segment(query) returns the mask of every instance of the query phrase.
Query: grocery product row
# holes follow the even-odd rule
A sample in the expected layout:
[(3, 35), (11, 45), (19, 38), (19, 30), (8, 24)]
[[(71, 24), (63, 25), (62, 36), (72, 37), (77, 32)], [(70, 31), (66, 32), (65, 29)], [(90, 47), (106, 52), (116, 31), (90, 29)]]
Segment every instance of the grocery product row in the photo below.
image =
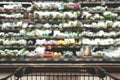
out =
[[(100, 19), (118, 19), (118, 21), (120, 17), (119, 14), (119, 10), (120, 10), (118, 5), (115, 5), (118, 7), (112, 8), (114, 7), (104, 6), (106, 7), (102, 6), (87, 7), (85, 6), (84, 8), (84, 6), (80, 8), (80, 4), (76, 3), (69, 3), (59, 2), (61, 3), (55, 2), (57, 3), (51, 2), (52, 3), (44, 2), (34, 2), (33, 4), (31, 3), (26, 3), (27, 6), (27, 4), (31, 5), (26, 7), (28, 8), (22, 6), (23, 3), (19, 4), (15, 4), (11, 3), (12, 4), (5, 4), (4, 2), (0, 4), (2, 4), (2, 7), (0, 7), (1, 12), (6, 12), (1, 14), (0, 13), (0, 17), (3, 18), (29, 18), (29, 15), (32, 15), (27, 13), (28, 12), (34, 12), (34, 18), (39, 19), (43, 19), (44, 17), (44, 19), (48, 18), (53, 19), (60, 19), (69, 18), (67, 19), (76, 18), (74, 19), (79, 18), (77, 17), (84, 19), (89, 19), (93, 20)], [(62, 11), (62, 12), (51, 10), (51, 8), (56, 8), (60, 10), (63, 9), (72, 9), (70, 10), (78, 9), (78, 11), (64, 11), (66, 12)], [(6, 14), (10, 11), (7, 10), (10, 10), (11, 12), (11, 14)], [(22, 12), (24, 12), (24, 14), (20, 13), (21, 11), (21, 10), (25, 10), (23, 11)], [(45, 9), (45, 11), (40, 10), (42, 9)], [(34, 10), (35, 7), (38, 10)], [(82, 15), (83, 16), (79, 17), (80, 16), (81, 13)], [(50, 11), (46, 11), (48, 10), (50, 9)], [(101, 13), (97, 13), (99, 12), (101, 11)], [(17, 9), (17, 13), (16, 11)], [(20, 10), (20, 12), (18, 11)], [(92, 12), (93, 11), (95, 12)]]
[(51, 13), (49, 10), (49, 12), (35, 11), (34, 14), (34, 18), (37, 19), (49, 19), (47, 18), (52, 19), (77, 19), (80, 15), (80, 11), (76, 12), (75, 11), (73, 12), (56, 12), (52, 11)]
[(89, 58), (90, 56), (93, 57), (99, 57), (104, 58), (102, 57), (115, 58), (119, 58), (120, 56), (120, 50), (119, 52), (120, 48), (119, 47), (115, 48), (114, 47), (112, 48), (106, 48), (106, 49), (104, 48), (100, 50), (99, 48), (96, 52), (96, 50), (94, 50), (98, 48), (91, 48), (90, 46), (83, 46), (80, 50), (74, 51), (70, 50), (54, 51), (47, 51), (45, 47), (38, 46), (33, 50), (28, 50), (25, 48), (19, 49), (21, 50), (15, 49), (9, 50), (11, 49), (0, 50), (0, 57), (21, 57), (19, 56), (26, 57), (32, 57), (47, 58), (77, 58), (75, 59), (80, 58), (87, 56), (86, 57), (88, 56)]
[(120, 45), (120, 39), (119, 38), (117, 39), (110, 38), (104, 39), (97, 38), (95, 39), (84, 38), (82, 39), (76, 40), (73, 38), (69, 39), (63, 39), (55, 40), (51, 39), (53, 40), (39, 39), (32, 40), (18, 39), (20, 40), (14, 39), (0, 39), (0, 43), (2, 47), (2, 45), (5, 46), (18, 46), (18, 49), (20, 45), (26, 46), (29, 45), (33, 45), (31, 46), (38, 45), (43, 45), (41, 46), (48, 45), (55, 46), (60, 45), (64, 45), (62, 46), (67, 45), (71, 45), (69, 44), (74, 45), (104, 45), (102, 46), (107, 45), (114, 45), (112, 46), (116, 45)]
[(5, 2), (1, 2), (0, 5), (0, 11), (3, 12), (13, 12), (11, 11), (18, 12), (23, 12), (27, 11), (28, 12), (34, 10), (42, 10), (40, 11), (45, 10), (51, 10), (49, 11), (56, 10), (67, 10), (65, 9), (72, 10), (78, 10), (82, 9), (84, 11), (90, 11), (90, 12), (94, 11), (98, 12), (97, 11), (101, 12), (100, 11), (102, 12), (107, 10), (110, 11), (114, 11), (112, 12), (117, 11), (119, 11), (120, 9), (119, 5), (115, 5), (117, 6), (113, 8), (112, 6), (108, 6), (107, 4), (104, 6), (100, 5), (96, 5), (88, 6), (88, 5), (80, 7), (81, 4), (82, 6), (81, 2), (80, 5), (78, 1), (78, 3), (68, 2), (70, 3), (60, 2), (36, 2), (32, 3), (28, 2), (27, 3), (25, 2), (21, 3), (17, 2), (19, 3), (15, 3), (7, 2), (9, 3)]
[(38, 10), (61, 10), (59, 11), (64, 10), (79, 10), (80, 7), (78, 3), (74, 3), (70, 2), (72, 3), (59, 2), (34, 2), (33, 5), (33, 9)]
[(83, 6), (82, 9), (83, 11), (87, 11), (92, 13), (93, 12), (97, 12), (95, 13), (99, 12), (98, 13), (106, 11), (112, 11), (112, 12), (116, 11), (116, 12), (120, 10), (120, 6), (114, 7), (115, 8), (105, 5), (106, 6), (102, 6), (98, 5), (99, 6), (91, 6), (93, 7), (89, 6)]
[[(84, 11), (83, 13), (77, 12), (44, 12), (36, 11), (35, 13), (34, 11), (34, 15), (30, 13), (24, 12), (26, 13), (10, 13), (12, 14), (1, 13), (0, 16), (1, 20), (0, 18), (1, 22), (3, 20), (10, 20), (15, 21), (13, 19), (19, 20), (26, 19), (32, 19), (36, 21), (38, 21), (42, 19), (43, 20), (49, 20), (50, 19), (51, 20), (52, 18), (52, 22), (54, 20), (60, 20), (61, 21), (65, 19), (66, 20), (67, 19), (71, 20), (69, 19), (74, 20), (82, 20), (80, 19), (85, 20), (91, 20), (89, 21), (98, 20), (120, 20), (120, 15), (117, 13), (112, 12), (108, 11), (103, 13), (105, 14), (100, 14), (96, 13), (92, 14), (90, 12)], [(80, 18), (80, 13), (82, 15)]]
[(4, 46), (4, 45), (7, 46), (18, 46), (19, 47), (21, 45), (25, 46), (29, 45), (27, 46), (32, 45), (32, 46), (37, 45), (42, 45), (42, 46), (46, 45), (50, 45), (54, 46), (57, 45), (55, 46), (60, 45), (67, 45), (72, 44), (73, 45), (78, 44), (79, 45), (80, 44), (78, 40), (78, 42), (74, 39), (65, 39), (61, 40), (63, 39), (57, 40), (52, 40), (40, 39), (32, 40), (18, 39), (20, 40), (14, 39), (0, 39), (0, 44)]
[(105, 19), (110, 20), (116, 19), (119, 20), (120, 18), (119, 14), (117, 13), (115, 13), (111, 11), (104, 11), (102, 14), (98, 13), (92, 13), (85, 11), (83, 11), (82, 15), (83, 13), (82, 18), (83, 19), (85, 19), (96, 20), (96, 19), (101, 20)]
[(39, 30), (28, 30), (30, 31), (26, 30), (19, 30), (21, 31), (17, 33), (15, 32), (0, 32), (0, 37), (5, 39), (9, 38), (7, 39), (14, 37), (16, 39), (22, 39), (20, 38), (27, 39), (31, 39), (31, 38), (35, 39), (40, 38), (52, 39), (56, 38), (54, 39), (60, 39), (60, 38), (62, 39), (67, 38), (71, 38), (80, 39), (84, 37), (89, 38), (115, 38), (115, 39), (120, 37), (120, 31), (115, 32), (115, 31), (106, 32), (102, 30), (96, 32), (88, 31), (84, 31), (82, 32), (74, 30), (77, 32), (70, 31), (66, 31), (52, 30), (41, 30), (37, 29)]
[(81, 21), (76, 20), (70, 21), (72, 20), (67, 20), (69, 21), (58, 23), (53, 23), (45, 22), (47, 23), (36, 22), (32, 22), (32, 23), (25, 21), (27, 22), (19, 21), (14, 22), (8, 21), (1, 22), (0, 27), (1, 30), (6, 30), (15, 29), (15, 31), (17, 27), (19, 29), (17, 30), (25, 29), (26, 29), (26, 30), (31, 28), (32, 30), (32, 28), (37, 29), (51, 29), (55, 30), (55, 28), (57, 29), (61, 29), (65, 30), (64, 29), (66, 30), (66, 28), (69, 29), (71, 28), (73, 31), (73, 27), (74, 29), (76, 28), (80, 30), (82, 30), (83, 27), (83, 29), (85, 28), (89, 28), (89, 30), (93, 28), (93, 29), (97, 29), (99, 30), (104, 29), (108, 30), (109, 29), (113, 29), (115, 30), (116, 28), (120, 28), (120, 21), (115, 20), (117, 21), (105, 20), (107, 21), (102, 20), (93, 22), (86, 23), (88, 22), (85, 23)]
[(32, 10), (32, 6), (31, 8), (32, 3), (28, 2), (26, 3), (22, 2), (24, 3), (18, 3), (20, 4), (16, 3), (8, 2), (9, 3), (5, 2), (0, 2), (0, 12), (7, 12), (5, 13), (12, 12), (31, 12)]

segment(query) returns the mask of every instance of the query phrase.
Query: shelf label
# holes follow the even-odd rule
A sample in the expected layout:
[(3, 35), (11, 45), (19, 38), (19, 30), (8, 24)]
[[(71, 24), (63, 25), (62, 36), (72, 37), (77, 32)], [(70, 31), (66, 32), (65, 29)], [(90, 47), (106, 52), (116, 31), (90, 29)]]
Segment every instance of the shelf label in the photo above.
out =
[(90, 61), (90, 59), (88, 58), (86, 58), (85, 61)]
[(44, 58), (43, 61), (48, 61), (48, 59), (46, 58)]
[(98, 61), (103, 61), (103, 58), (98, 58)]
[(11, 61), (16, 61), (16, 59), (14, 58), (12, 58)]
[(42, 58), (35, 58), (37, 62), (38, 61), (42, 61)]
[(93, 58), (93, 61), (98, 61), (98, 59), (97, 58)]
[(1, 58), (0, 61), (5, 61), (5, 58)]
[(65, 57), (64, 61), (68, 61), (67, 57), (66, 59)]
[(30, 58), (26, 58), (25, 61), (30, 61)]
[(115, 59), (111, 59), (111, 61), (117, 61)]
[(74, 2), (74, 0), (66, 0), (69, 2)]
[(54, 61), (59, 61), (59, 59), (54, 59)]
[(105, 5), (106, 4), (104, 0), (102, 0), (101, 3), (101, 5)]
[(79, 61), (81, 60), (77, 58), (76, 60), (75, 58), (75, 61)]

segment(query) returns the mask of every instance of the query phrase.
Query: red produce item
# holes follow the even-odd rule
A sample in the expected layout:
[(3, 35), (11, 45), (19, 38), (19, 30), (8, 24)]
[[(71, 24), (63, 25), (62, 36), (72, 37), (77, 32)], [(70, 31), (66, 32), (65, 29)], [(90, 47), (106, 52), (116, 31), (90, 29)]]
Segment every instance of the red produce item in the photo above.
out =
[(47, 58), (52, 58), (54, 56), (54, 52), (48, 51), (46, 51), (43, 56)]

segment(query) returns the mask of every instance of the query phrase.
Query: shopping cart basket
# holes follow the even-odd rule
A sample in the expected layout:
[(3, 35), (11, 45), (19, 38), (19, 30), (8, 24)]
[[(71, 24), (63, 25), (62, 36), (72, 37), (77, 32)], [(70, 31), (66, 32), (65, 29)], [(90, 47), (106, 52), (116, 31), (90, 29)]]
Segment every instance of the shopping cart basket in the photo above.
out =
[(13, 73), (8, 76), (7, 76), (4, 78), (0, 79), (1, 80), (120, 80), (120, 79), (113, 76), (106, 72), (103, 68), (99, 67), (95, 68), (77, 68), (79, 69), (75, 68), (67, 68), (69, 69), (65, 68), (66, 69), (62, 68), (43, 68), (38, 70), (40, 71), (36, 72), (33, 70), (36, 68), (32, 67), (21, 67), (17, 69), (13, 72)]

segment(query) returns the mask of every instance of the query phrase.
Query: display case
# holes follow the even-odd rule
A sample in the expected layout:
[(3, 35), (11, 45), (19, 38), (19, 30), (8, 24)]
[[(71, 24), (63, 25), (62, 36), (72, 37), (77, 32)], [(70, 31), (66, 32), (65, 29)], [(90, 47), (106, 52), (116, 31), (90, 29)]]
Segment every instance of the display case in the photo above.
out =
[(30, 66), (40, 68), (76, 68), (93, 68), (98, 67), (114, 69), (114, 70), (119, 68), (120, 66), (119, 61), (120, 63), (120, 30), (119, 32), (120, 26), (120, 1), (118, 0), (105, 0), (107, 1), (101, 0), (85, 0), (87, 1), (81, 0), (77, 0), (72, 2), (68, 0), (69, 1), (51, 1), (29, 0), (25, 1), (21, 0), (13, 1), (15, 0), (2, 0), (0, 3), (0, 68), (2, 69), (3, 68), (7, 69), (8, 67), (15, 68), (20, 66), (24, 67), (28, 67)]
[(100, 62), (104, 63), (105, 62), (119, 62), (119, 47), (120, 43), (119, 34), (120, 34), (119, 29), (120, 19), (119, 12), (120, 10), (119, 5), (119, 1), (88, 1), (66, 2), (58, 1), (54, 2), (52, 1), (48, 1), (40, 2), (42, 1), (22, 2), (7, 2), (3, 1), (5, 2), (0, 2), (0, 6), (1, 28), (0, 37), (1, 35), (0, 44), (1, 44), (0, 49), (0, 61), (5, 61), (5, 62), (9, 61), (14, 62), (29, 62), (35, 61), (40, 62), (44, 61), (49, 62), (49, 61), (58, 62), (72, 62), (70, 61), (77, 62)]

